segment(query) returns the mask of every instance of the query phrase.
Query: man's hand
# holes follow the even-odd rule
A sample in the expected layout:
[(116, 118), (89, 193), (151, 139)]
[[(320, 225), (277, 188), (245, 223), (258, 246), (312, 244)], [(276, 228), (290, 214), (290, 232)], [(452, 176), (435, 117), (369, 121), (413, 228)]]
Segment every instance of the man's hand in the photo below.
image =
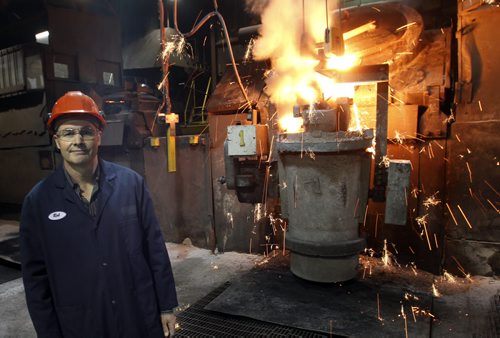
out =
[(161, 320), (165, 337), (173, 337), (175, 333), (176, 316), (172, 313), (162, 313), (161, 316)]

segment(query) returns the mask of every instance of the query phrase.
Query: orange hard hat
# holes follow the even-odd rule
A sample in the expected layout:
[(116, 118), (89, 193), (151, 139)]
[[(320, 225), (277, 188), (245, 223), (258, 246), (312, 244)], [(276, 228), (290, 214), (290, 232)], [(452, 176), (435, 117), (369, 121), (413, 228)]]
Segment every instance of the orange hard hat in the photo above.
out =
[(101, 129), (105, 127), (107, 123), (100, 113), (97, 105), (93, 99), (79, 91), (69, 91), (57, 100), (52, 109), (52, 112), (48, 121), (47, 124), (51, 131), (55, 127), (54, 122), (61, 117), (90, 117), (98, 121)]

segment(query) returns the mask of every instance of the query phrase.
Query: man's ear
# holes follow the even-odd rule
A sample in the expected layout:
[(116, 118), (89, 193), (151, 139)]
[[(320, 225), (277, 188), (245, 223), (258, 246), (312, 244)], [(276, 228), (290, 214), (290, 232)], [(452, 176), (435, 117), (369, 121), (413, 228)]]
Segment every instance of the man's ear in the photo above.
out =
[(60, 147), (59, 140), (55, 134), (53, 136), (53, 140), (56, 145), (57, 149), (60, 150)]
[(100, 129), (98, 129), (98, 146), (100, 146), (102, 141), (102, 135), (103, 131)]

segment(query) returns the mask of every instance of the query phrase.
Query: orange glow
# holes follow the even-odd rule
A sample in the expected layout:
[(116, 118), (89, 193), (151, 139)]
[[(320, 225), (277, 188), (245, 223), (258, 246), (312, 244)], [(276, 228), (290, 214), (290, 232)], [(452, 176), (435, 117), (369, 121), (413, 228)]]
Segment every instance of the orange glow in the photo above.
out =
[(303, 119), (301, 118), (294, 118), (293, 115), (289, 115), (282, 117), (279, 121), (279, 125), (281, 130), (287, 133), (296, 133), (303, 132), (302, 123), (303, 125)]
[(350, 124), (348, 130), (351, 131), (357, 131), (361, 133), (362, 131), (360, 116), (359, 111), (356, 104), (353, 104), (352, 108), (353, 116), (351, 116)]
[(384, 239), (384, 244), (382, 256), (382, 261), (384, 266), (388, 266), (392, 265), (390, 254), (390, 253), (387, 248), (387, 239)]
[(334, 55), (328, 58), (326, 64), (326, 69), (344, 70), (344, 71), (349, 69), (355, 66), (360, 64), (360, 60), (356, 55), (352, 54), (345, 54), (341, 56), (336, 56)]
[(432, 285), (432, 290), (434, 297), (441, 297), (441, 293), (438, 290), (434, 283)]
[[(254, 41), (253, 55), (256, 60), (263, 60), (270, 59), (272, 64), (272, 70), (266, 78), (266, 92), (275, 106), (280, 128), (285, 132), (301, 132), (302, 121), (291, 117), (293, 105), (311, 105), (317, 102), (324, 102), (333, 107), (336, 98), (343, 97), (354, 98), (354, 84), (338, 84), (332, 79), (321, 74), (316, 70), (319, 66), (323, 68), (344, 71), (360, 63), (358, 56), (348, 53), (348, 45), (346, 45), (346, 53), (342, 56), (332, 56), (320, 63), (317, 45), (323, 42), (326, 25), (325, 7), (323, 3), (316, 1), (307, 2), (302, 14), (303, 6), (295, 0), (270, 0), (261, 17), (260, 37)], [(301, 18), (305, 19), (304, 23)]]

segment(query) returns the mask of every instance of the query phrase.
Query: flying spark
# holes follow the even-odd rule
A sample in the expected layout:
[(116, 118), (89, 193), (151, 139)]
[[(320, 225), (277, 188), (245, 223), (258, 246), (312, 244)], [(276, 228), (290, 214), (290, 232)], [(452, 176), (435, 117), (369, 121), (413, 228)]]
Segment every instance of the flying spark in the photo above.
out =
[(488, 199), (487, 200), (487, 201), (493, 208), (496, 212), (500, 214), (500, 212), (492, 202)]
[(466, 162), (466, 165), (468, 170), (470, 182), (472, 183), (472, 175), (470, 167), (468, 162)]
[(429, 206), (434, 206), (440, 204), (441, 202), (440, 200), (436, 198), (436, 196), (439, 192), (438, 190), (437, 192), (433, 194), (434, 195), (428, 197), (428, 198), (424, 200), (423, 204), (426, 209), (428, 209), (431, 207)]
[(367, 204), (365, 209), (365, 213), (364, 218), (363, 227), (366, 227), (367, 211), (368, 211), (368, 204)]
[(435, 140), (433, 142), (442, 150), (444, 150), (444, 147)]
[(472, 226), (465, 214), (460, 206), (461, 205), (457, 205), (457, 206), (460, 211), (462, 215), (466, 221), (470, 229), (472, 229)]
[(443, 278), (447, 281), (451, 282), (452, 283), (456, 283), (456, 280), (454, 276), (446, 271), (445, 269), (443, 273)]
[(359, 198), (358, 196), (357, 201), (355, 207), (353, 216), (356, 217), (358, 207), (359, 203)]
[(441, 297), (441, 295), (434, 283), (432, 285), (432, 290), (434, 297)]
[(445, 203), (447, 207), (449, 212), (450, 212), (450, 216), (451, 215), (453, 220), (456, 226), (457, 225), (458, 227), (458, 223), (451, 209), (451, 208), (448, 203)]
[(404, 319), (405, 329), (405, 337), (408, 338), (408, 327), (407, 318), (406, 314), (404, 310), (404, 306), (405, 305), (401, 304), (401, 314)]
[(458, 268), (467, 279), (471, 280), (470, 275), (470, 274), (465, 272), (465, 270), (458, 260), (457, 261), (456, 257), (452, 256), (451, 257), (455, 262), (456, 263)]
[(383, 318), (381, 317), (380, 308), (380, 300), (379, 293), (377, 293), (377, 318), (379, 321), (383, 321)]
[(379, 162), (379, 166), (383, 164), (385, 168), (389, 168), (390, 164), (390, 158), (386, 155), (384, 155), (380, 163)]
[(419, 299), (418, 297), (410, 293), (406, 292), (405, 293), (404, 297), (406, 301), (407, 300), (413, 300), (418, 301)]
[(414, 308), (416, 307), (412, 306), (411, 307), (412, 313), (414, 321), (415, 322), (416, 322), (416, 318)]
[(234, 228), (234, 222), (232, 213), (229, 212), (226, 214), (226, 218), (229, 223), (230, 223), (232, 228)]
[(415, 198), (417, 198), (419, 193), (420, 192), (422, 192), (417, 188), (413, 188), (411, 192), (412, 196)]
[(432, 145), (431, 143), (428, 144), (429, 152), (429, 158), (431, 159), (435, 157), (433, 150)]
[(384, 264), (384, 266), (389, 266), (391, 262), (390, 256), (390, 253), (387, 248), (387, 239), (384, 239), (383, 255), (382, 260)]
[(484, 180), (484, 181), (488, 186), (489, 188), (499, 196), (500, 196), (500, 194), (488, 181)]
[(410, 262), (410, 267), (416, 277), (418, 275), (416, 263), (414, 262)]
[(443, 124), (450, 124), (454, 122), (455, 120), (454, 114), (452, 113), (451, 112), (450, 116), (449, 116), (445, 119), (443, 120)]
[(406, 28), (408, 28), (416, 24), (416, 22), (411, 22), (411, 23), (404, 25), (396, 29), (396, 33), (397, 32)]
[(426, 214), (424, 215), (415, 219), (420, 226), (423, 227), (427, 240), (430, 252), (432, 249), (430, 241), (428, 234), (426, 224), (427, 226), (427, 220), (428, 214)]
[(254, 48), (255, 41), (252, 37), (249, 42), (246, 50), (244, 56), (244, 61), (247, 62), (250, 58), (252, 54), (253, 46)]
[(418, 316), (419, 315), (428, 317), (435, 318), (435, 317), (431, 312), (420, 308), (416, 306), (412, 306), (412, 312)]
[(403, 136), (399, 133), (400, 132), (396, 130), (395, 133), (395, 137), (396, 143), (401, 144), (403, 144), (404, 136)]

